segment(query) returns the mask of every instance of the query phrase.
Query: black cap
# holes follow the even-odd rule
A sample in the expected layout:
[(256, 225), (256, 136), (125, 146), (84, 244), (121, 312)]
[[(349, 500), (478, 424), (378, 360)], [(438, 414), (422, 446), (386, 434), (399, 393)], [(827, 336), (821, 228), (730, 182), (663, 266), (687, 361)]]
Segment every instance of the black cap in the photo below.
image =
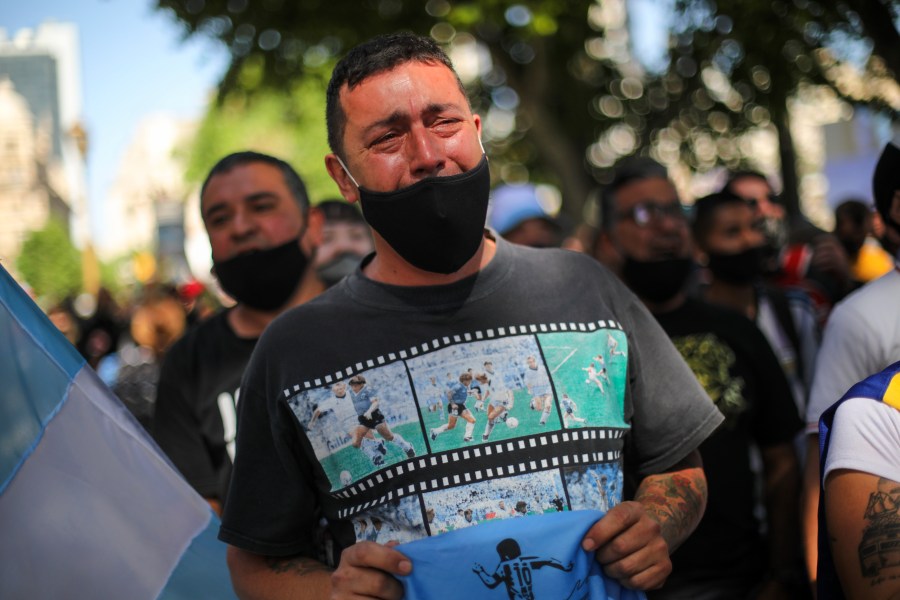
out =
[(876, 207), (885, 222), (891, 222), (889, 214), (895, 192), (900, 191), (900, 146), (900, 134), (886, 145), (876, 166), (873, 177), (873, 193)]

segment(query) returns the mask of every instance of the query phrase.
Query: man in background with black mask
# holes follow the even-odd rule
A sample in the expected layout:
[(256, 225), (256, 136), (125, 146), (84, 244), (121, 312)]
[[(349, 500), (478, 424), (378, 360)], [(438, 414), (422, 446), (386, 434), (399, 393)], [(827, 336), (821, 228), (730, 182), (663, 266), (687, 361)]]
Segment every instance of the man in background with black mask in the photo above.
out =
[(757, 220), (764, 239), (764, 244), (761, 251), (763, 262), (763, 275), (771, 285), (804, 290), (814, 303), (817, 320), (820, 326), (824, 325), (831, 307), (852, 289), (849, 260), (836, 236), (822, 230), (801, 215), (789, 218), (785, 209), (768, 178), (760, 172), (745, 170), (731, 173), (721, 192), (737, 196), (747, 201)]
[[(359, 203), (372, 230), (376, 251), (354, 272), (312, 302), (288, 311), (262, 337), (243, 379), (235, 467), (219, 538), (228, 543), (229, 566), (238, 596), (263, 598), (400, 598), (404, 590), (396, 575), (416, 576), (417, 562), (393, 547), (367, 541), (354, 532), (353, 519), (367, 518), (388, 524), (395, 541), (432, 537), (456, 518), (457, 499), (488, 489), (499, 497), (515, 497), (523, 485), (539, 487), (550, 498), (567, 481), (573, 485), (598, 468), (631, 484), (626, 497), (619, 488), (605, 517), (597, 519), (585, 497), (566, 498), (569, 515), (585, 517), (585, 532), (568, 552), (590, 552), (612, 581), (640, 590), (660, 586), (671, 568), (669, 554), (691, 533), (705, 506), (705, 481), (696, 448), (723, 419), (651, 316), (609, 272), (585, 256), (556, 249), (533, 249), (496, 239), (484, 230), (491, 181), (487, 158), (480, 142), (482, 121), (472, 110), (449, 58), (432, 39), (406, 34), (381, 36), (352, 49), (335, 67), (327, 93), (329, 145), (326, 167), (347, 200)], [(547, 422), (523, 400), (508, 407), (516, 416), (487, 440), (442, 435), (436, 442), (426, 433), (440, 414), (425, 410), (432, 378), (491, 362), (502, 372), (517, 372), (526, 351), (551, 381)], [(416, 450), (413, 458), (387, 444), (380, 465), (359, 459), (344, 430), (322, 431), (307, 426), (320, 402), (329, 397), (331, 384), (361, 376), (379, 388), (377, 410)], [(608, 350), (607, 333), (617, 337), (622, 355), (607, 361), (615, 393), (581, 408), (585, 422), (576, 434), (565, 429), (559, 404), (564, 385), (582, 390), (584, 361)], [(453, 536), (421, 541), (432, 545), (463, 539), (453, 553), (464, 556), (467, 536), (490, 536), (493, 529), (480, 523)], [(546, 520), (524, 515), (515, 525), (527, 537)], [(446, 587), (428, 590), (427, 597), (446, 597)], [(432, 523), (427, 520), (426, 505), (437, 511)], [(479, 430), (488, 417), (478, 412)], [(448, 401), (450, 414), (461, 405)]]
[[(792, 442), (802, 425), (788, 383), (763, 335), (752, 322), (738, 314), (687, 295), (692, 269), (693, 246), (685, 212), (663, 166), (647, 158), (630, 158), (617, 165), (613, 181), (602, 193), (602, 223), (595, 242), (595, 256), (616, 271), (642, 300), (678, 348), (724, 416), (726, 422), (699, 447), (710, 491), (708, 507), (697, 529), (673, 557), (673, 573), (661, 590), (647, 592), (650, 600), (693, 597), (701, 598), (802, 597), (806, 589), (800, 558), (797, 508), (800, 471)], [(768, 538), (762, 538), (756, 513), (755, 475), (750, 462), (751, 448), (758, 448), (762, 455)]]
[(768, 284), (764, 277), (765, 238), (756, 210), (742, 198), (725, 191), (696, 200), (693, 209), (692, 230), (700, 263), (707, 267), (708, 280), (702, 291), (703, 298), (709, 302), (727, 307), (737, 311), (756, 323), (767, 339), (789, 381), (798, 411), (804, 413), (813, 375), (818, 347), (818, 329), (815, 313), (809, 297), (800, 289), (784, 289)]
[(357, 207), (343, 200), (329, 199), (319, 203), (315, 206), (323, 215), (322, 239), (313, 262), (318, 276), (326, 286), (330, 287), (354, 271), (364, 257), (374, 250), (370, 231)]
[(237, 405), (241, 376), (262, 331), (284, 310), (313, 298), (325, 288), (310, 265), (321, 236), (322, 216), (316, 209), (311, 209), (304, 184), (292, 167), (280, 159), (250, 151), (227, 155), (213, 167), (202, 186), (200, 208), (211, 246), (214, 273), (224, 291), (237, 302), (234, 306), (218, 313), (188, 332), (167, 353), (160, 373), (153, 431), (155, 439), (192, 486), (221, 514), (233, 462)]

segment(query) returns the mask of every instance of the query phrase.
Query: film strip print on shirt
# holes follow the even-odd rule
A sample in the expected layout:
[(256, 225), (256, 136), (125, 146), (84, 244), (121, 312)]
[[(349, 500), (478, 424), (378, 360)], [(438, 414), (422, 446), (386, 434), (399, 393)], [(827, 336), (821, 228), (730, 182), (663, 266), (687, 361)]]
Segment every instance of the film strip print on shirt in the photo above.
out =
[(610, 320), (600, 320), (586, 323), (563, 323), (535, 324), (493, 328), (443, 336), (407, 349), (388, 353), (347, 367), (341, 371), (326, 375), (282, 390), (286, 399), (299, 392), (331, 384), (373, 368), (414, 357), (452, 345), (522, 335), (561, 332), (592, 332), (601, 329), (623, 329), (620, 323)]
[[(333, 499), (341, 504), (352, 503), (338, 510), (338, 518), (346, 518), (391, 501), (420, 493), (431, 492), (466, 484), (560, 468), (615, 462), (620, 459), (620, 451), (612, 446), (613, 442), (622, 438), (627, 431), (623, 429), (586, 429), (581, 430), (549, 432), (545, 434), (455, 450), (433, 455), (418, 457), (382, 470), (331, 495)], [(385, 483), (391, 487), (388, 493), (373, 498), (373, 490), (383, 490)], [(530, 458), (530, 453), (540, 450), (540, 458)], [(423, 478), (420, 473), (427, 468), (428, 476)], [(603, 450), (604, 443), (611, 445)]]

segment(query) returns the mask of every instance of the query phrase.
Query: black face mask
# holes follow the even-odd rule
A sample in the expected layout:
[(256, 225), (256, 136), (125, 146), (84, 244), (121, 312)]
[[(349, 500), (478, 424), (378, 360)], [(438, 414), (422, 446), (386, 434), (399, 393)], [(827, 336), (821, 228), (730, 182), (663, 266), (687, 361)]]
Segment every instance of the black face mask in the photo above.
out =
[(272, 311), (285, 305), (295, 291), (308, 264), (308, 260), (299, 246), (299, 237), (280, 246), (242, 254), (221, 262), (214, 262), (214, 272), (223, 290), (237, 301), (257, 310)]
[(408, 263), (425, 271), (448, 274), (458, 271), (478, 250), (482, 240), (490, 189), (490, 173), (485, 155), (474, 168), (464, 173), (446, 177), (430, 177), (405, 188), (390, 192), (373, 192), (360, 187), (359, 191), (363, 214), (370, 226)]
[(626, 255), (622, 269), (622, 278), (632, 291), (641, 298), (656, 303), (664, 302), (674, 297), (684, 287), (692, 268), (692, 260), (688, 258), (671, 258), (655, 261), (640, 261)]
[(363, 257), (351, 252), (346, 252), (339, 255), (327, 263), (317, 267), (316, 271), (319, 277), (326, 286), (331, 287), (344, 277), (353, 273), (356, 268), (360, 263)]
[(735, 284), (748, 284), (753, 282), (763, 274), (764, 247), (752, 247), (741, 252), (733, 254), (727, 254), (708, 252), (709, 261), (708, 266), (714, 277), (728, 283)]

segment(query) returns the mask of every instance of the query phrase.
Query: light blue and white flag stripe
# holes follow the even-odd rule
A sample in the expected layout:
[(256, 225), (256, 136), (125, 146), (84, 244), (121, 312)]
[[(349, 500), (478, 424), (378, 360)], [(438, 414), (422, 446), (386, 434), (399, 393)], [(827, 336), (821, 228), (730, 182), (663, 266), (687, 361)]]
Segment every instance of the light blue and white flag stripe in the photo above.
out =
[(225, 546), (216, 539), (219, 522), (206, 503), (182, 478), (142, 428), (12, 278), (0, 266), (0, 598), (130, 598), (234, 598), (225, 562)]

